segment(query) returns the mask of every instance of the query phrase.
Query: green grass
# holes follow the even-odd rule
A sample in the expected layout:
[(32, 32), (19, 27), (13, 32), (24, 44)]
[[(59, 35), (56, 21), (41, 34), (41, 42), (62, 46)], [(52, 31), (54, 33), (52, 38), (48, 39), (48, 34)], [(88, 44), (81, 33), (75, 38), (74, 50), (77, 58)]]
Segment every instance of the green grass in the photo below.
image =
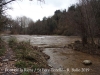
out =
[(16, 46), (16, 45), (18, 42), (16, 38), (17, 37), (10, 37), (8, 41), (9, 46), (12, 48), (15, 46)]
[(24, 41), (18, 42), (16, 38), (14, 37), (13, 37), (9, 39), (8, 42), (9, 46), (12, 48), (15, 53), (18, 60), (15, 64), (16, 67), (19, 68), (33, 68), (31, 69), (38, 68), (46, 68), (47, 66), (47, 62), (45, 58), (43, 53), (41, 52), (39, 52), (41, 51), (37, 49), (30, 44), (30, 41)]
[(20, 75), (30, 75), (29, 72), (24, 72)]
[(6, 44), (4, 40), (0, 37), (0, 56), (3, 56), (6, 50)]
[(3, 56), (6, 50), (7, 49), (0, 49), (0, 56)]
[(19, 68), (23, 68), (21, 69), (27, 68), (27, 66), (28, 66), (26, 62), (23, 61), (19, 61), (15, 63), (15, 66)]

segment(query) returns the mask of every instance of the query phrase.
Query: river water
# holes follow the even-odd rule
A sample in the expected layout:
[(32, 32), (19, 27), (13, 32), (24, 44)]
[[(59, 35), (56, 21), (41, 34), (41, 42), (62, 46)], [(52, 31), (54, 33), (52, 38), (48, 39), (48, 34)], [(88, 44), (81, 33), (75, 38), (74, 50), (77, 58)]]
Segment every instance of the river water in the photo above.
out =
[[(12, 35), (16, 37), (18, 37), (16, 38), (20, 41), (30, 41), (32, 45), (40, 47), (46, 47), (43, 52), (51, 57), (50, 58), (47, 62), (48, 62), (48, 66), (49, 64), (55, 71), (51, 74), (49, 75), (100, 75), (100, 57), (95, 55), (92, 55), (76, 51), (71, 49), (66, 48), (62, 48), (66, 45), (70, 43), (72, 43), (76, 40), (80, 40), (80, 38), (76, 36), (53, 36), (37, 35), (31, 35), (33, 36), (27, 35)], [(88, 66), (87, 66), (82, 63), (85, 60), (90, 60), (92, 61), (92, 65)], [(7, 38), (11, 36), (9, 36), (4, 36), (4, 38)], [(57, 70), (60, 69), (60, 71), (56, 71), (57, 68)], [(57, 47), (54, 47), (55, 46)]]

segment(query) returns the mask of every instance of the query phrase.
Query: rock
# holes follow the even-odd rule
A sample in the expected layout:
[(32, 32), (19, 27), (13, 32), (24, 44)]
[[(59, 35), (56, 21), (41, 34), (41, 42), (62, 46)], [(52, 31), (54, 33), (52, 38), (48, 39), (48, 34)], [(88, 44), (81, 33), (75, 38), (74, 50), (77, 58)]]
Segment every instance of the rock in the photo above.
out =
[(49, 64), (48, 65), (51, 69), (53, 66)]
[(73, 50), (77, 50), (77, 48), (75, 47), (73, 47)]
[(92, 63), (92, 61), (90, 60), (84, 60), (83, 63), (85, 65), (91, 65)]
[(33, 49), (38, 50), (38, 46), (33, 46)]
[(0, 75), (3, 75), (4, 72), (0, 72)]
[(0, 61), (1, 63), (2, 59), (0, 56)]
[(75, 41), (76, 44), (80, 44), (82, 42), (78, 40)]
[(2, 67), (3, 63), (0, 63), (0, 67)]
[(15, 59), (11, 59), (8, 61), (15, 61)]
[(64, 45), (63, 48), (66, 48), (68, 46)]
[(1, 61), (5, 62), (8, 62), (10, 60), (8, 59), (5, 59)]
[(17, 59), (14, 60), (17, 61)]
[(67, 47), (71, 49), (73, 48), (71, 44), (67, 44), (69, 45)]

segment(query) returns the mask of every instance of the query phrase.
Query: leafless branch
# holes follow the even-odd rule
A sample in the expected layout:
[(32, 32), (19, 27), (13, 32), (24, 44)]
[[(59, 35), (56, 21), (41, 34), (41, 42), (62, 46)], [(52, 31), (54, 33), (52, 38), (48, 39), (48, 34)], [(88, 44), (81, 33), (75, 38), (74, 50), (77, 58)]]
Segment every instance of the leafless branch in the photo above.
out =
[(14, 1), (17, 1), (15, 0), (10, 0), (10, 1), (3, 3), (0, 4), (0, 7), (5, 5)]

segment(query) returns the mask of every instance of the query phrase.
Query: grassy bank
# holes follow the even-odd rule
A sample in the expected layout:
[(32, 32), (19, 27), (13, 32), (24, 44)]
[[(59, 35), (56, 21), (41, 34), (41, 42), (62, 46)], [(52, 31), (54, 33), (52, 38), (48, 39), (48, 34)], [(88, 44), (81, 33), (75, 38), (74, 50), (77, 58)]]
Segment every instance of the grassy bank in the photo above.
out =
[[(38, 69), (43, 68), (49, 68), (48, 64), (47, 63), (47, 59), (49, 59), (49, 56), (48, 56), (42, 52), (43, 50), (43, 49), (36, 46), (32, 46), (30, 43), (30, 41), (24, 41), (18, 42), (16, 38), (14, 37), (12, 37), (8, 40), (10, 48), (12, 48), (12, 49), (15, 53), (16, 54), (16, 58), (18, 59), (16, 63), (15, 64), (16, 67), (19, 68), (23, 68), (21, 69), (26, 68), (33, 69), (40, 68)], [(26, 72), (25, 75), (28, 75)], [(23, 73), (22, 75), (24, 75)]]
[(0, 56), (3, 56), (5, 54), (6, 48), (6, 43), (2, 38), (1, 36), (0, 38)]

